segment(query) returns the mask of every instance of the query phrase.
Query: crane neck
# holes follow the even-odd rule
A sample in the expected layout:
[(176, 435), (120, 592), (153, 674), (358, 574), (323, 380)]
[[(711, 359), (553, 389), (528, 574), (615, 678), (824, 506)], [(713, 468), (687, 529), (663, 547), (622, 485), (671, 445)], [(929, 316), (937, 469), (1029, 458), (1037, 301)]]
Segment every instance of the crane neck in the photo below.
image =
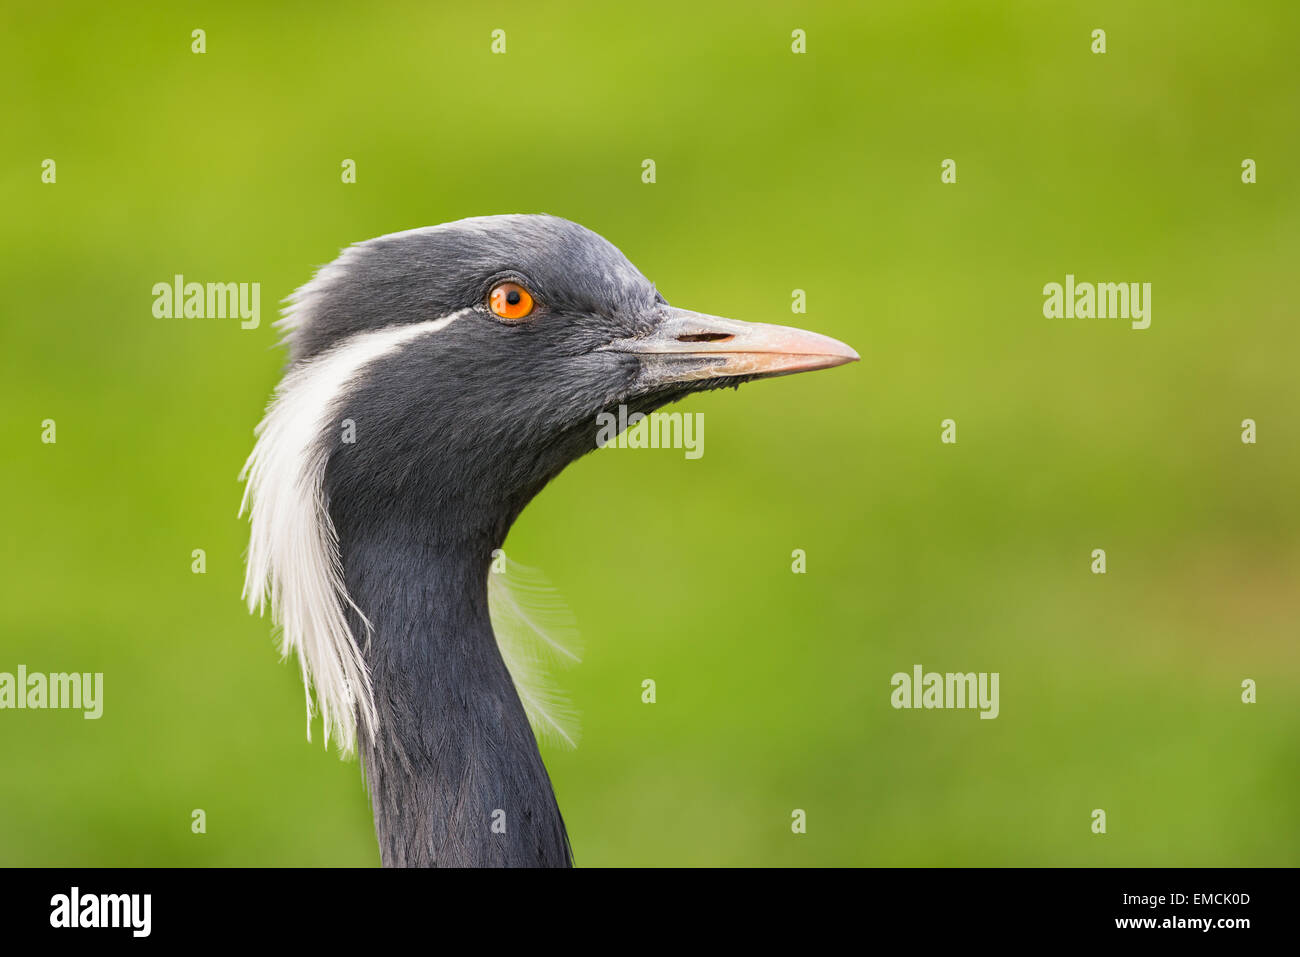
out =
[(337, 522), (344, 575), (349, 594), (371, 624), (370, 638), (352, 612), (354, 633), (361, 641), (371, 677), (378, 718), (374, 742), (359, 736), (383, 863), (387, 866), (568, 866), (572, 860), (564, 824), (537, 743), (494, 636), (488, 612), (487, 583), (491, 555), (506, 529), (454, 535), (435, 517), (394, 516), (377, 520), (371, 511), (368, 524)]

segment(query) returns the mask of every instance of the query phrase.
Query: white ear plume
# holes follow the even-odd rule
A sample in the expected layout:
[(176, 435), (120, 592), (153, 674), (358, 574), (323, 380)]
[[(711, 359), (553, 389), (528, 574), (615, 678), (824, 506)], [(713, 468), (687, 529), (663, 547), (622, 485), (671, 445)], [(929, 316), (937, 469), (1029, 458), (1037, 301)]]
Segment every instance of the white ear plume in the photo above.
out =
[[(438, 332), (473, 309), (464, 309), (442, 318), (358, 333), (321, 354), (293, 366), (280, 382), (255, 433), (257, 441), (239, 477), (246, 483), (239, 514), (249, 516), (251, 527), (243, 595), (250, 610), (263, 615), (269, 601), (283, 656), (297, 655), (302, 673), (307, 709), (307, 737), (317, 711), (322, 720), (326, 745), (333, 736), (344, 757), (354, 752), (358, 728), (373, 740), (377, 719), (370, 678), (358, 638), (350, 630), (345, 611), (351, 606), (368, 631), (370, 625), (347, 593), (336, 534), (323, 485), (328, 456), (324, 438), (336, 428), (338, 410), (345, 406), (347, 393), (369, 364), (422, 335)], [(498, 645), (534, 731), (542, 739), (574, 748), (577, 742), (577, 717), (546, 676), (547, 666), (578, 662), (577, 634), (570, 612), (541, 574), (511, 561), (503, 574), (489, 575), (489, 608)], [(346, 279), (347, 268), (361, 245), (350, 247), (291, 296), (284, 317), (276, 324), (291, 338), (310, 324), (318, 304), (330, 287)]]
[[(434, 321), (389, 327), (353, 336), (337, 346), (291, 369), (280, 383), (256, 432), (257, 442), (239, 477), (246, 482), (239, 515), (249, 514), (251, 529), (243, 594), (251, 611), (262, 613), (269, 598), (273, 622), (280, 630), (282, 655), (297, 654), (302, 671), (308, 712), (308, 739), (313, 715), (313, 695), (323, 723), (326, 744), (333, 734), (345, 756), (354, 750), (358, 722), (369, 737), (375, 734), (376, 714), (368, 671), (356, 639), (349, 629), (344, 609), (353, 604), (346, 591), (336, 535), (323, 488), (328, 456), (320, 440), (334, 425), (333, 418), (349, 386), (371, 362), (419, 336), (441, 330), (470, 310), (464, 310)], [(307, 286), (294, 296), (296, 302), (310, 304), (314, 298)]]

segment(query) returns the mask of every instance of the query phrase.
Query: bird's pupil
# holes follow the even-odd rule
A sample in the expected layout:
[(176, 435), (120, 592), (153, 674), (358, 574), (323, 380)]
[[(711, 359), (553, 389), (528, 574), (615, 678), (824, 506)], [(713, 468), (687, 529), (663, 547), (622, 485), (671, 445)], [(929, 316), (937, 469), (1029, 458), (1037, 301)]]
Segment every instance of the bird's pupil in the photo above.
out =
[(517, 305), (521, 299), (520, 293), (516, 290), (511, 290), (507, 292), (505, 297), (508, 304), (513, 305)]

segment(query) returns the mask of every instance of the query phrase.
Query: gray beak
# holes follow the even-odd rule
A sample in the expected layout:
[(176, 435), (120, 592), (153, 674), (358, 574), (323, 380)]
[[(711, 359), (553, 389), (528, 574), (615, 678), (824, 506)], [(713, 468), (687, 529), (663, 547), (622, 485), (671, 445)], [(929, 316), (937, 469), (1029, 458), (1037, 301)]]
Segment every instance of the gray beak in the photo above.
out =
[(642, 358), (643, 379), (652, 385), (731, 377), (771, 377), (832, 367), (859, 360), (859, 354), (846, 344), (821, 334), (784, 326), (740, 321), (668, 307), (664, 312), (664, 318), (648, 336), (614, 341), (603, 348), (608, 351), (634, 354)]

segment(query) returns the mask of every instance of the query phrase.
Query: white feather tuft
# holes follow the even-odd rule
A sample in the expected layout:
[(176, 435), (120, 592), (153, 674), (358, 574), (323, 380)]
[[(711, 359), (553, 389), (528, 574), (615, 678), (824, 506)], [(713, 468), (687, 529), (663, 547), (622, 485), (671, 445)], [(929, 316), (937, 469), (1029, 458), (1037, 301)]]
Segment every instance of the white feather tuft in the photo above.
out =
[(489, 574), (488, 591), (490, 616), (499, 647), (534, 732), (547, 742), (572, 748), (577, 747), (579, 722), (577, 712), (549, 676), (551, 667), (572, 665), (580, 661), (581, 648), (572, 613), (557, 592), (540, 572), (513, 561), (506, 561), (505, 572)]
[[(251, 528), (243, 595), (250, 610), (262, 615), (269, 601), (283, 656), (297, 655), (303, 676), (309, 741), (313, 716), (321, 714), (326, 745), (333, 735), (344, 757), (354, 752), (358, 727), (373, 740), (377, 719), (370, 678), (360, 646), (348, 625), (345, 609), (353, 608), (369, 632), (370, 625), (347, 593), (335, 529), (329, 515), (323, 482), (328, 455), (321, 441), (344, 403), (347, 389), (372, 362), (421, 335), (443, 329), (473, 309), (465, 309), (442, 318), (357, 334), (322, 354), (293, 367), (280, 382), (255, 433), (256, 443), (239, 477), (246, 483), (239, 515), (249, 514)], [(578, 715), (546, 675), (549, 666), (579, 662), (579, 647), (571, 613), (542, 574), (511, 561), (505, 573), (489, 575), (489, 608), (498, 645), (536, 735), (547, 741), (576, 748)], [(289, 297), (284, 316), (276, 324), (287, 343), (311, 322), (318, 303), (338, 284), (346, 281), (349, 268), (368, 241), (349, 247)], [(392, 234), (380, 239), (471, 224), (472, 220)]]
[[(346, 592), (335, 529), (329, 515), (323, 484), (328, 455), (320, 444), (348, 387), (368, 364), (419, 336), (443, 329), (470, 309), (435, 320), (389, 327), (353, 336), (327, 352), (291, 369), (280, 383), (256, 432), (256, 444), (239, 477), (246, 483), (239, 515), (249, 514), (251, 529), (243, 596), (250, 610), (262, 614), (269, 598), (273, 623), (279, 628), (282, 655), (297, 654), (304, 679), (310, 741), (314, 689), (316, 707), (322, 719), (326, 745), (334, 734), (345, 757), (353, 752), (358, 721), (368, 737), (375, 734), (376, 714), (368, 671), (344, 612), (349, 605), (365, 620)], [(314, 297), (309, 289), (294, 296), (297, 303), (310, 305)], [(323, 270), (318, 279), (334, 275)]]

